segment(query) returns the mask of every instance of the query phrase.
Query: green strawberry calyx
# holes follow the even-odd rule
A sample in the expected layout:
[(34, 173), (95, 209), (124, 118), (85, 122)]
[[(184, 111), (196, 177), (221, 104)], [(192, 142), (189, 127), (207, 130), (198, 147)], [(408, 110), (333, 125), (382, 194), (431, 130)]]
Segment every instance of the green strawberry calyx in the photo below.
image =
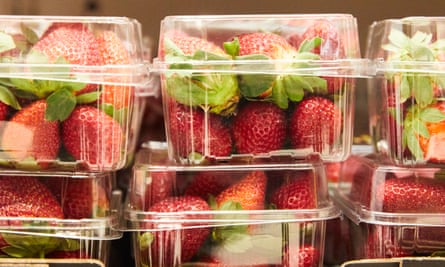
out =
[(417, 105), (414, 105), (409, 108), (404, 120), (403, 123), (402, 146), (407, 147), (413, 156), (418, 160), (422, 160), (424, 157), (424, 153), (420, 145), (419, 140), (419, 136), (427, 139), (431, 137), (427, 127), (427, 123), (439, 123), (445, 120), (445, 114), (441, 112), (438, 108), (432, 106), (425, 108), (421, 108)]
[[(406, 70), (406, 72), (394, 74), (395, 73), (386, 73), (387, 79), (396, 79), (400, 80), (400, 102), (406, 102), (412, 95), (419, 106), (424, 107), (432, 103), (434, 99), (434, 90), (436, 85), (441, 88), (445, 87), (445, 75), (435, 74), (422, 74), (414, 70), (408, 71), (414, 67), (409, 64), (438, 61), (439, 54), (445, 52), (445, 39), (440, 39), (434, 42), (432, 34), (428, 34), (423, 32), (418, 31), (411, 38), (400, 30), (392, 29), (388, 37), (389, 42), (381, 47), (388, 52), (390, 61), (400, 61), (401, 66), (397, 66)], [(409, 63), (404, 65), (403, 61)], [(400, 77), (395, 78), (396, 75)]]
[(56, 237), (48, 236), (24, 234), (2, 233), (1, 238), (9, 245), (0, 248), (1, 251), (11, 257), (18, 258), (45, 258), (45, 255), (57, 249), (61, 245), (62, 239)]
[[(166, 72), (167, 93), (171, 96), (178, 102), (185, 105), (201, 107), (205, 111), (225, 116), (233, 114), (240, 97), (236, 75), (226, 72), (232, 68), (231, 63), (223, 64), (217, 63), (227, 61), (231, 58), (224, 55), (198, 50), (191, 56), (186, 55), (169, 39), (165, 37), (164, 44), (166, 54), (165, 59), (169, 64), (169, 71)], [(204, 64), (204, 67), (200, 66), (201, 62), (210, 61), (216, 64)], [(207, 67), (211, 70), (206, 70)]]
[[(309, 67), (308, 60), (319, 60), (320, 56), (311, 52), (315, 48), (321, 45), (322, 39), (318, 37), (312, 39), (303, 41), (296, 53), (289, 53), (290, 62), (276, 60), (272, 60), (268, 55), (260, 54), (255, 54), (239, 56), (240, 45), (237, 37), (232, 40), (223, 44), (225, 51), (236, 61), (241, 62), (237, 66), (237, 70), (242, 73), (238, 75), (239, 88), (243, 97), (252, 100), (264, 100), (273, 102), (283, 109), (287, 109), (289, 100), (294, 102), (298, 102), (302, 100), (306, 92), (313, 93), (314, 91), (327, 93), (327, 83), (325, 79), (316, 76), (291, 74), (287, 73), (281, 74), (270, 73), (277, 71), (296, 70)], [(248, 61), (254, 61), (261, 62), (261, 64), (242, 64)], [(255, 73), (250, 74), (253, 69)]]

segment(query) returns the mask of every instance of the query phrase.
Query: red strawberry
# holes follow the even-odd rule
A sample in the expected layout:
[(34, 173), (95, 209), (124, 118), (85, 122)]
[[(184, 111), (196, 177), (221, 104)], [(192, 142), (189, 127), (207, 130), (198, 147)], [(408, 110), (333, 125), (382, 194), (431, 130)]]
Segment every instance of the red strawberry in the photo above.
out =
[(247, 103), (241, 107), (238, 113), (234, 119), (232, 129), (235, 146), (238, 152), (242, 154), (255, 153), (267, 153), (272, 151), (281, 149), (284, 144), (286, 136), (286, 117), (285, 112), (273, 103), (258, 101), (247, 102)]
[(144, 211), (146, 210), (158, 202), (173, 195), (174, 186), (175, 180), (175, 172), (171, 171), (152, 171), (150, 175), (151, 175), (151, 183), (146, 183)]
[(35, 177), (27, 176), (2, 176), (0, 179), (0, 186), (1, 190), (0, 195), (0, 216), (19, 217), (41, 217), (64, 218), (61, 206), (49, 189)]
[[(227, 56), (227, 55), (222, 48), (211, 42), (204, 39), (198, 37), (190, 36), (182, 32), (171, 32), (166, 34), (166, 37), (179, 48), (182, 53), (187, 56), (191, 56), (197, 51), (204, 51), (223, 56)], [(163, 52), (169, 53), (169, 51), (160, 51)], [(165, 48), (165, 45), (160, 47)], [(162, 57), (164, 55), (161, 53)]]
[[(181, 228), (181, 226), (186, 227), (188, 223), (174, 223), (173, 228), (169, 230), (165, 228), (165, 222), (158, 225), (155, 223), (149, 227), (159, 227), (156, 231), (144, 233), (139, 239), (142, 251), (143, 259), (150, 255), (151, 264), (155, 266), (174, 266), (176, 264), (189, 261), (198, 251), (210, 232), (210, 227)], [(156, 212), (160, 214), (167, 212), (193, 212), (197, 213), (210, 210), (206, 201), (199, 197), (193, 196), (180, 196), (176, 197), (169, 197), (157, 203), (150, 208), (148, 212)], [(142, 242), (144, 235), (152, 235), (153, 240), (146, 244)], [(185, 221), (193, 219), (198, 215), (188, 214), (180, 217)], [(200, 219), (211, 219), (209, 214), (204, 216), (199, 216)], [(196, 226), (197, 222), (192, 224)]]
[(236, 203), (240, 203), (242, 210), (260, 210), (264, 209), (265, 195), (267, 180), (266, 174), (262, 171), (252, 171), (239, 180), (238, 182), (233, 184), (229, 187), (220, 193), (216, 198), (216, 202), (219, 208), (226, 206), (229, 202)]
[(239, 179), (238, 175), (231, 171), (229, 175), (225, 172), (211, 171), (202, 171), (193, 176), (193, 180), (187, 186), (184, 192), (184, 195), (189, 195), (198, 196), (204, 199), (208, 199), (210, 195), (211, 196), (216, 196), (235, 182)]
[(86, 254), (88, 253), (80, 250), (71, 250), (67, 251), (63, 250), (58, 250), (48, 253), (45, 257), (45, 258), (52, 259), (87, 259), (92, 258)]
[(278, 209), (313, 209), (317, 207), (316, 198), (316, 189), (314, 183), (314, 177), (308, 174), (304, 174), (293, 178), (289, 183), (285, 183), (274, 192), (272, 196), (271, 201), (276, 207)]
[(335, 106), (334, 102), (326, 98), (315, 96), (304, 99), (298, 104), (293, 113), (290, 122), (290, 134), (291, 144), (296, 148), (311, 148), (316, 152), (322, 152), (332, 146), (340, 134), (342, 123), (342, 112)]
[(236, 37), (239, 42), (239, 56), (243, 56), (247, 55), (258, 54), (266, 55), (272, 59), (290, 59), (295, 55), (296, 51), (287, 41), (286, 38), (276, 34), (268, 32), (253, 32), (239, 35)]
[(410, 176), (412, 177), (387, 179), (377, 188), (375, 204), (383, 206), (380, 208), (385, 212), (445, 212), (445, 182), (437, 179)]
[[(98, 34), (97, 41), (100, 55), (103, 65), (114, 65), (117, 67), (130, 64), (130, 56), (121, 39), (116, 34), (114, 31), (105, 31)], [(124, 83), (123, 85), (105, 84), (102, 87), (102, 91), (101, 98), (104, 103), (108, 103), (113, 105), (116, 110), (130, 105), (132, 94), (133, 96), (133, 88), (124, 84), (130, 82), (128, 70), (121, 70), (124, 77), (119, 77), (107, 78), (105, 82), (114, 83)], [(111, 69), (111, 71), (118, 71), (120, 70)]]
[[(225, 116), (233, 114), (240, 97), (238, 88), (237, 75), (221, 72), (222, 69), (230, 69), (232, 64), (216, 64), (216, 66), (208, 65), (209, 69), (216, 68), (215, 72), (208, 73), (204, 75), (199, 74), (200, 71), (187, 77), (181, 74), (175, 73), (173, 68), (171, 73), (166, 77), (161, 76), (161, 80), (165, 85), (167, 93), (177, 102), (188, 106), (199, 107), (209, 112)], [(207, 40), (198, 37), (190, 36), (181, 32), (168, 32), (160, 41), (160, 49), (159, 54), (161, 59), (168, 61), (173, 57), (176, 61), (183, 62), (190, 61), (192, 56), (200, 60), (214, 60), (225, 61), (230, 59), (230, 56), (226, 54), (222, 48)], [(194, 67), (194, 64), (190, 64)]]
[(121, 127), (117, 121), (102, 111), (92, 106), (77, 106), (67, 119), (62, 124), (62, 140), (65, 148), (75, 159), (80, 161), (92, 170), (104, 170), (118, 167), (122, 157), (123, 133)]
[(99, 182), (96, 178), (82, 178), (60, 177), (51, 177), (44, 182), (48, 187), (59, 200), (62, 206), (66, 218), (71, 219), (77, 219), (103, 217), (108, 215), (107, 212), (109, 209), (109, 202), (106, 190)]
[(343, 48), (338, 31), (332, 23), (325, 19), (316, 21), (310, 26), (304, 32), (301, 37), (302, 40), (309, 40), (315, 37), (318, 37), (322, 39), (322, 44), (318, 47), (314, 48), (313, 52), (320, 55), (322, 59), (338, 59), (344, 57), (344, 52)]
[(3, 132), (2, 141), (2, 149), (8, 154), (11, 159), (20, 161), (30, 157), (39, 162), (52, 161), (56, 159), (60, 147), (59, 124), (57, 121), (48, 121), (45, 119), (45, 115), (47, 104), (45, 100), (38, 100), (25, 107), (15, 114), (6, 125)]
[(8, 105), (2, 102), (0, 102), (0, 121), (6, 120), (9, 114), (9, 112), (10, 110)]
[[(437, 113), (428, 118), (424, 114), (421, 118), (424, 122), (428, 130), (429, 136), (427, 137), (419, 135), (416, 137), (418, 138), (420, 147), (423, 153), (423, 158), (429, 162), (440, 163), (445, 163), (445, 103), (443, 100), (428, 106), (428, 110), (435, 110)], [(440, 116), (441, 120), (436, 120), (433, 116)], [(435, 122), (429, 122), (430, 119)], [(418, 126), (413, 125), (413, 128)]]
[(221, 157), (230, 155), (232, 147), (232, 140), (229, 128), (222, 123), (221, 118), (213, 114), (206, 113), (201, 110), (177, 104), (171, 104), (168, 116), (169, 137), (170, 138), (176, 153), (181, 157), (188, 157), (193, 153), (197, 153), (205, 157)]
[[(96, 39), (92, 32), (85, 26), (79, 23), (58, 23), (49, 28), (42, 38), (31, 48), (47, 56), (50, 62), (53, 62), (62, 57), (71, 64), (86, 65), (101, 65), (102, 63)], [(87, 85), (86, 88), (82, 89), (83, 92), (95, 89), (98, 86), (92, 85)]]
[[(403, 244), (403, 239), (407, 239), (412, 241), (414, 237), (413, 235), (409, 238), (407, 238), (406, 233), (401, 235), (400, 231), (403, 227), (397, 227), (382, 225), (376, 225), (371, 227), (368, 231), (366, 238), (367, 238), (363, 245), (364, 245), (363, 257), (368, 258), (381, 258), (404, 257), (415, 256), (415, 253), (413, 245), (407, 246)], [(403, 231), (405, 232), (409, 231), (412, 234), (414, 229), (407, 228)]]
[(297, 247), (293, 246), (287, 247), (283, 256), (283, 263), (279, 266), (288, 267), (315, 267), (319, 266), (320, 256), (320, 251), (316, 248), (310, 245), (303, 245), (305, 246)]

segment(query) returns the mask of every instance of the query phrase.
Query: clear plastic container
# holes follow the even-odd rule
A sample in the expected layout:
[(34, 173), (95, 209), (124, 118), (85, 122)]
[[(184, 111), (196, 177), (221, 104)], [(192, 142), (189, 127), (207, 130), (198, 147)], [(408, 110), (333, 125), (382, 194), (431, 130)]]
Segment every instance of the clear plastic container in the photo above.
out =
[(408, 165), (441, 164), (445, 162), (444, 152), (445, 117), (443, 101), (445, 82), (445, 44), (445, 17), (407, 17), (399, 19), (391, 19), (374, 22), (369, 28), (366, 52), (366, 58), (373, 60), (376, 73), (375, 77), (369, 80), (368, 93), (370, 120), (370, 130), (375, 148), (380, 152), (388, 155), (394, 164)]
[(224, 266), (259, 265), (295, 266), (304, 262), (311, 266), (322, 266), (323, 262), (326, 221), (336, 218), (341, 214), (329, 199), (323, 164), (319, 157), (293, 158), (286, 156), (257, 158), (241, 157), (225, 162), (214, 162), (208, 165), (182, 165), (168, 159), (166, 142), (146, 142), (138, 152), (124, 210), (122, 230), (132, 232), (134, 253), (137, 266), (153, 265), (166, 266), (175, 266), (179, 264), (205, 264), (218, 262)]
[(193, 16), (166, 16), (161, 23), (159, 49), (151, 70), (160, 76), (163, 99), (166, 136), (171, 157), (180, 162), (195, 163), (210, 158), (229, 158), (235, 155), (271, 156), (277, 153), (300, 154), (319, 153), (325, 161), (338, 161), (346, 158), (351, 148), (355, 82), (355, 78), (367, 76), (369, 70), (368, 61), (360, 58), (356, 19), (348, 14), (290, 15), (239, 15)]
[(101, 172), (119, 170), (125, 166), (129, 147), (132, 142), (131, 122), (135, 112), (135, 97), (141, 91), (147, 94), (156, 94), (155, 87), (150, 87), (149, 63), (144, 60), (140, 23), (133, 19), (124, 17), (81, 17), (59, 16), (0, 16), (0, 34), (3, 44), (0, 50), (0, 86), (2, 92), (0, 102), (0, 117), (2, 133), (0, 145), (0, 165), (5, 168), (14, 168), (20, 170), (60, 170)]
[(6, 218), (12, 221), (25, 217), (42, 219), (44, 218), (64, 220), (82, 220), (110, 218), (110, 222), (116, 224), (118, 220), (118, 200), (113, 189), (115, 186), (115, 178), (113, 173), (75, 173), (77, 174), (58, 172), (37, 172), (24, 175), (20, 172), (3, 171), (0, 176), (0, 188), (2, 188), (0, 195), (0, 218)]
[(63, 220), (36, 218), (8, 218), (0, 217), (0, 224), (1, 254), (0, 264), (21, 264), (25, 263), (30, 264), (30, 260), (35, 259), (41, 264), (50, 262), (54, 260), (64, 261), (79, 260), (86, 263), (90, 260), (96, 260), (100, 263), (107, 264), (110, 253), (110, 246), (112, 241), (122, 237), (122, 233), (110, 227), (110, 219)]
[[(100, 195), (102, 191), (98, 189), (109, 185), (110, 180), (105, 175), (94, 178), (94, 183), (88, 183), (91, 177), (78, 175), (77, 177), (64, 177), (56, 173), (52, 175), (39, 175), (26, 177), (3, 174), (0, 178), (2, 190), (0, 210), (0, 264), (8, 266), (22, 264), (42, 264), (70, 262), (97, 264), (107, 266), (109, 257), (111, 242), (122, 237), (122, 233), (119, 229), (119, 216), (121, 212), (122, 191), (116, 190), (106, 192), (109, 202), (105, 203)], [(10, 184), (11, 180), (6, 181), (4, 177), (11, 177), (15, 179), (15, 188)], [(56, 182), (62, 187), (54, 191)], [(65, 182), (59, 183), (60, 179)], [(64, 204), (58, 205), (59, 201)], [(72, 182), (67, 182), (67, 178)]]
[(333, 192), (333, 200), (345, 216), (342, 222), (349, 233), (342, 242), (348, 242), (350, 254), (347, 259), (368, 259), (413, 256), (428, 256), (445, 249), (444, 219), (443, 221), (445, 204), (441, 191), (445, 189), (445, 182), (440, 178), (443, 174), (443, 170), (439, 168), (407, 168), (381, 164), (369, 157), (357, 156), (352, 164), (344, 168), (355, 167), (353, 172), (346, 176), (351, 177), (339, 183), (338, 187)]

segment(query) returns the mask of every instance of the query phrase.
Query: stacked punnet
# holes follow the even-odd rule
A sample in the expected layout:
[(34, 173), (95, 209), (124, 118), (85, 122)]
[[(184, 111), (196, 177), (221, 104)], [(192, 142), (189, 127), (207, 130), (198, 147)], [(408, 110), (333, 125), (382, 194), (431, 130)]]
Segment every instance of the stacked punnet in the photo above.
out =
[(355, 18), (346, 14), (333, 15), (302, 15), (198, 16), (173, 16), (164, 18), (161, 24), (159, 54), (154, 62), (152, 70), (160, 76), (164, 105), (166, 136), (171, 157), (181, 162), (194, 163), (209, 159), (225, 159), (238, 155), (264, 156), (283, 153), (301, 155), (312, 153), (320, 154), (324, 160), (337, 161), (345, 158), (349, 153), (352, 137), (355, 79), (367, 71), (365, 61), (361, 59)]
[(124, 214), (125, 230), (132, 232), (134, 254), (137, 266), (318, 266), (322, 266), (323, 262), (326, 221), (339, 217), (339, 211), (329, 199), (326, 177), (323, 164), (319, 157), (313, 156), (299, 159), (286, 157), (242, 159), (202, 166), (182, 165), (168, 159), (167, 147), (166, 143), (148, 142), (138, 153), (134, 167), (134, 175), (129, 188)]
[[(345, 254), (338, 258), (336, 264), (341, 264), (340, 260), (376, 259), (381, 258), (433, 256), (441, 255), (445, 247), (444, 224), (444, 197), (445, 184), (444, 179), (445, 111), (444, 106), (445, 70), (444, 66), (445, 42), (443, 38), (445, 18), (439, 17), (408, 17), (399, 19), (391, 19), (374, 22), (369, 28), (366, 57), (372, 61), (376, 72), (373, 78), (369, 79), (368, 94), (370, 113), (370, 129), (372, 140), (373, 152), (359, 155), (352, 155), (342, 163), (338, 185), (333, 192), (333, 197), (347, 219), (337, 224), (337, 237), (332, 239), (347, 245)], [(332, 256), (336, 248), (334, 242), (326, 245)]]
[(123, 236), (118, 230), (121, 199), (121, 192), (115, 189), (115, 172), (129, 165), (135, 149), (143, 96), (155, 94), (149, 78), (148, 65), (143, 62), (141, 28), (137, 20), (121, 17), (102, 17), (0, 16), (0, 248), (0, 265), (19, 264), (33, 260), (42, 264), (57, 259), (64, 263), (75, 260), (94, 261), (107, 264), (109, 255), (110, 241)]
[(113, 171), (122, 168), (126, 164), (128, 147), (131, 142), (130, 123), (133, 113), (135, 96), (143, 89), (150, 88), (147, 84), (147, 67), (143, 63), (140, 25), (135, 20), (124, 18), (59, 17), (16, 17), (0, 16), (2, 46), (0, 50), (0, 83), (1, 87), (0, 116), (2, 122), (0, 146), (1, 150), (0, 163), (4, 168), (31, 169), (49, 169), (83, 171)]

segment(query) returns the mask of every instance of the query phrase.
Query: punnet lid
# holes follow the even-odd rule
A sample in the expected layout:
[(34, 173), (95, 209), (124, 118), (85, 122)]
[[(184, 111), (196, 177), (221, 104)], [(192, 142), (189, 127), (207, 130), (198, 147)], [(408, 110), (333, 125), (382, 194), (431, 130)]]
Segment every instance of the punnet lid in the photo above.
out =
[(388, 19), (374, 22), (369, 28), (366, 51), (366, 58), (374, 60), (377, 73), (382, 72), (394, 72), (423, 74), (443, 74), (445, 70), (445, 17), (436, 17), (412, 16), (398, 19)]
[[(134, 86), (145, 86), (149, 81), (148, 72), (148, 65), (143, 55), (144, 50), (140, 23), (134, 19), (122, 17), (54, 16), (0, 16), (0, 76), (2, 83), (19, 87), (24, 83), (23, 79), (31, 79), (35, 81), (56, 81), (70, 85), (74, 83), (101, 84), (110, 84)], [(114, 54), (103, 54), (110, 47), (121, 52)]]
[(170, 72), (188, 74), (199, 71), (200, 73), (211, 72), (234, 74), (294, 74), (312, 76), (327, 76), (356, 77), (369, 75), (368, 59), (361, 59), (358, 38), (356, 20), (351, 14), (312, 14), (272, 15), (235, 15), (197, 16), (166, 16), (161, 23), (160, 38), (158, 56), (154, 61), (151, 71), (169, 74)]

